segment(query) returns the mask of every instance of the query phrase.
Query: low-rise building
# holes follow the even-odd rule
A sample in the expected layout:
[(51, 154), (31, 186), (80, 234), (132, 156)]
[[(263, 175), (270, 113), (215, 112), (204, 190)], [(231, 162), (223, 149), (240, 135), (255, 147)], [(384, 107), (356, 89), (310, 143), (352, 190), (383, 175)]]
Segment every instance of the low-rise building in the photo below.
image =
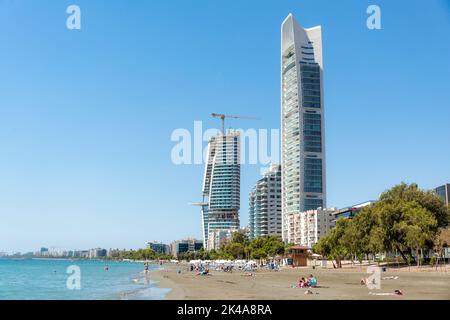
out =
[(170, 253), (170, 246), (161, 242), (159, 242), (155, 241), (151, 242), (150, 241), (146, 243), (146, 245), (148, 249), (152, 249), (155, 253), (167, 255), (171, 254)]
[(203, 242), (202, 240), (190, 239), (186, 239), (184, 240), (180, 240), (176, 241), (171, 244), (171, 252), (174, 257), (178, 257), (180, 253), (189, 252), (195, 252), (200, 251), (203, 247)]
[(371, 200), (356, 205), (344, 208), (337, 210), (334, 214), (334, 225), (337, 220), (342, 218), (349, 219), (353, 219), (362, 209), (375, 203), (376, 201)]
[(214, 230), (211, 230), (208, 235), (207, 248), (205, 248), (209, 251), (213, 250), (218, 251), (222, 246), (231, 241), (233, 231), (229, 229), (218, 229)]
[(334, 214), (338, 209), (322, 209), (320, 208), (316, 210), (310, 210), (298, 213), (292, 213), (287, 215), (288, 233), (287, 243), (299, 246), (304, 246), (310, 248), (332, 229), (334, 225)]

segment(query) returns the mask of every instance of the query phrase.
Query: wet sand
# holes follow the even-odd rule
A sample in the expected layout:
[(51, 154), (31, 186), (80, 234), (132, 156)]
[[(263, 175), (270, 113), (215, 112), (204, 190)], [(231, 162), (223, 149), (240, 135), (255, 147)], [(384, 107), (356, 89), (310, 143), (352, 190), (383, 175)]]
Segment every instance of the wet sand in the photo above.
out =
[[(364, 267), (347, 268), (342, 270), (317, 268), (314, 270), (310, 268), (283, 268), (277, 272), (265, 270), (255, 272), (253, 277), (244, 276), (244, 272), (236, 271), (230, 274), (211, 270), (211, 276), (197, 276), (195, 272), (188, 272), (188, 265), (165, 265), (163, 270), (152, 272), (151, 278), (157, 282), (159, 287), (172, 289), (165, 299), (172, 300), (250, 300), (256, 299), (263, 300), (365, 300), (425, 300), (429, 299), (450, 300), (450, 269), (443, 270), (425, 269), (418, 271), (411, 270), (407, 268), (397, 269), (390, 269), (382, 273), (382, 277), (399, 276), (397, 280), (381, 280), (381, 290), (371, 290), (366, 286), (360, 284), (361, 279), (370, 276)], [(311, 273), (317, 277), (320, 288), (312, 288), (313, 295), (304, 294), (307, 289), (291, 288), (302, 277), (307, 277)], [(404, 296), (382, 296), (373, 295), (369, 293), (392, 293), (397, 289), (403, 292)]]

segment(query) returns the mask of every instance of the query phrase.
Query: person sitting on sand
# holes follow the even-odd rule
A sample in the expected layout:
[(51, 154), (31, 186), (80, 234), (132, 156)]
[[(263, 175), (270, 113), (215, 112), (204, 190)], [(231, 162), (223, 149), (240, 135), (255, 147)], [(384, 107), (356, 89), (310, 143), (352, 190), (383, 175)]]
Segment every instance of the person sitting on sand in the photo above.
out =
[(309, 288), (310, 287), (316, 287), (317, 285), (317, 279), (311, 274), (307, 282)]
[(197, 275), (204, 276), (208, 276), (209, 274), (209, 269), (206, 268), (204, 271), (199, 271), (201, 272), (197, 273)]
[(303, 276), (299, 281), (297, 287), (300, 288), (305, 288), (307, 286), (307, 282), (305, 278)]

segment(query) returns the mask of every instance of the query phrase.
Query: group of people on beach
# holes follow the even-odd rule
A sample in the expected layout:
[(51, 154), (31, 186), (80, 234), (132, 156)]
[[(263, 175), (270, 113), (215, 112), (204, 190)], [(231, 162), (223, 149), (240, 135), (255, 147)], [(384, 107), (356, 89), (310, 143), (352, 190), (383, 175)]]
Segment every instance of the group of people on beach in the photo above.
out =
[(300, 279), (297, 285), (297, 288), (313, 288), (318, 286), (317, 278), (311, 274), (310, 275), (308, 279), (306, 279), (303, 277)]
[(190, 272), (197, 272), (197, 275), (204, 276), (210, 275), (209, 274), (210, 271), (208, 266), (199, 265), (195, 265), (191, 264), (189, 268)]

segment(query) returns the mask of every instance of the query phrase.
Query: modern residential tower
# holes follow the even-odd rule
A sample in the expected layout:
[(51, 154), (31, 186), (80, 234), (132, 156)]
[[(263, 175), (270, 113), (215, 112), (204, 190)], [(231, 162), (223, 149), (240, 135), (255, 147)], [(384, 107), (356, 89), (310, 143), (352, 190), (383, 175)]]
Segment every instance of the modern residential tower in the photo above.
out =
[(249, 234), (251, 239), (272, 235), (281, 236), (282, 227), (281, 210), (281, 165), (272, 165), (262, 178), (258, 181), (250, 194), (249, 201)]
[(322, 35), (320, 26), (308, 29), (301, 28), (291, 13), (282, 24), (281, 65), (282, 88), (281, 115), (282, 139), (282, 208), (283, 240), (287, 242), (289, 229), (288, 223), (288, 215), (326, 207), (325, 143), (324, 116), (323, 85)]
[(208, 238), (210, 234), (214, 234), (216, 230), (238, 230), (240, 226), (239, 216), (240, 204), (240, 132), (231, 132), (212, 137), (209, 142), (207, 153), (207, 159), (204, 177), (203, 188), (202, 219), (203, 229), (204, 247), (206, 248), (208, 244)]

